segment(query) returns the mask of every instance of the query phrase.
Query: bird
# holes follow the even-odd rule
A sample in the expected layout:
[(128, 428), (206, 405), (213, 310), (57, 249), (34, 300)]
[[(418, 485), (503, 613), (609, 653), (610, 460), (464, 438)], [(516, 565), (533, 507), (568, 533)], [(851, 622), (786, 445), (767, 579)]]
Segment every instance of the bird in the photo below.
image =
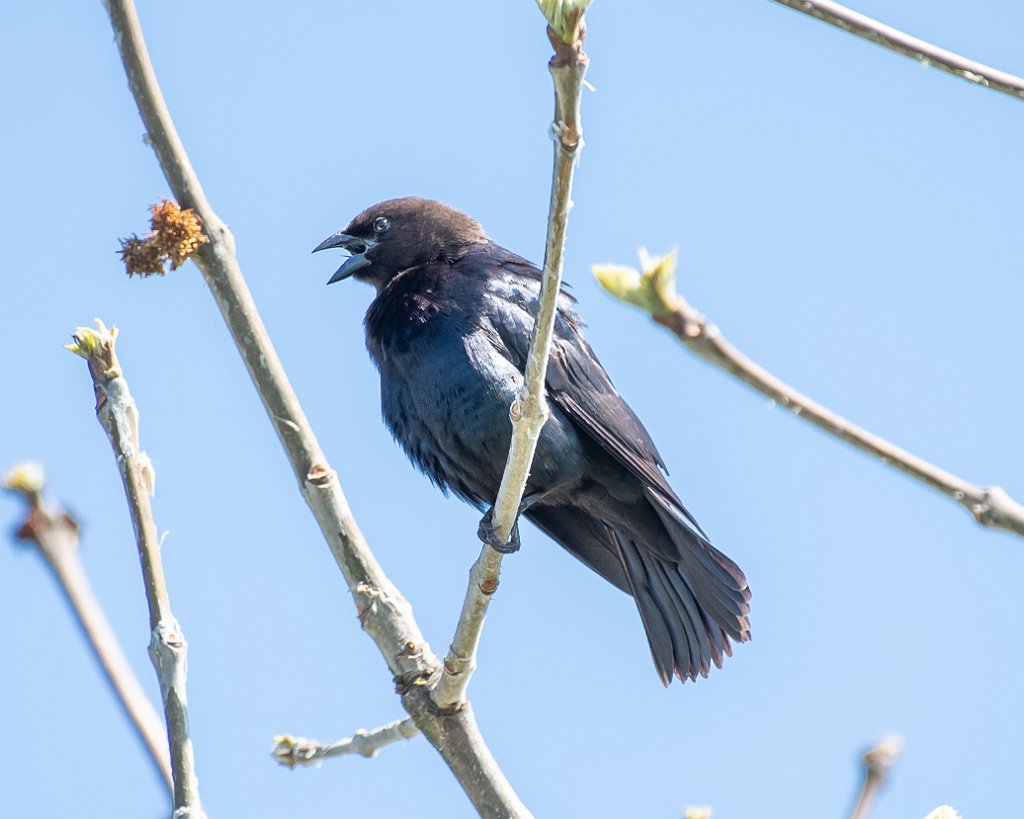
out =
[[(371, 285), (377, 291), (364, 317), (366, 345), (380, 376), (381, 411), (385, 424), (414, 465), (446, 494), (450, 492), (484, 511), (480, 534), (503, 552), (518, 549), (518, 526), (509, 543), (496, 543), (488, 527), (511, 440), (510, 407), (522, 388), (542, 276), (538, 267), (490, 239), (475, 219), (441, 202), (414, 196), (385, 200), (362, 211), (313, 250), (341, 249), (350, 253), (327, 284), (351, 278)], [(748, 641), (750, 588), (739, 566), (715, 547), (669, 485), (664, 462), (643, 424), (618, 392), (586, 340), (574, 297), (563, 288), (559, 293), (552, 346), (545, 382), (549, 416), (541, 432), (520, 513), (578, 559), (635, 600), (661, 683), (704, 677), (732, 653), (731, 641)]]

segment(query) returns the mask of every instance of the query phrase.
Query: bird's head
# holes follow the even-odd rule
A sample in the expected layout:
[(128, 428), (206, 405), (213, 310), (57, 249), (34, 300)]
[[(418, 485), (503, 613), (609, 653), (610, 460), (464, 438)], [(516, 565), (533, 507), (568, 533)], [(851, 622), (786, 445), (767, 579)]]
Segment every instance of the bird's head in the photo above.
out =
[(487, 239), (479, 223), (462, 212), (436, 201), (414, 197), (405, 197), (381, 202), (366, 209), (355, 217), (342, 229), (319, 244), (312, 252), (333, 248), (346, 249), (351, 255), (329, 280), (329, 284), (351, 277), (373, 284), (379, 291), (397, 274), (412, 267), (438, 261), (456, 261), (473, 245)]

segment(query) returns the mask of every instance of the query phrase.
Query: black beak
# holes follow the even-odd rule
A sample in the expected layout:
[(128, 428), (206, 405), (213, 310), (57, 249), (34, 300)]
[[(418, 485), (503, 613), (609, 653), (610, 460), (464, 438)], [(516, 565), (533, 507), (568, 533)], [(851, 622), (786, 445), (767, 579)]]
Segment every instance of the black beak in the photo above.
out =
[(313, 253), (328, 249), (339, 248), (349, 251), (352, 255), (348, 258), (329, 280), (328, 285), (337, 282), (349, 277), (358, 270), (373, 263), (364, 255), (376, 244), (371, 240), (366, 240), (339, 231), (326, 239), (313, 249)]

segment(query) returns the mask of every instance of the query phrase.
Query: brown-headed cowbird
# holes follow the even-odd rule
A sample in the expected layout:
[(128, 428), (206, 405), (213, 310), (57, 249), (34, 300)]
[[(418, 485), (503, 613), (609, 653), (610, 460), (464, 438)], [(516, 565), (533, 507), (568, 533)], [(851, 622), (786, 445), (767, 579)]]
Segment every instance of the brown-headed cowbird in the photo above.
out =
[[(496, 498), (511, 439), (509, 408), (521, 389), (539, 292), (541, 272), (531, 263), (491, 241), (476, 220), (439, 202), (411, 197), (384, 201), (367, 209), (314, 249), (343, 248), (351, 253), (329, 283), (353, 276), (376, 287), (376, 295), (365, 316), (366, 345), (380, 372), (382, 412), (386, 423), (411, 460), (442, 490), (449, 490), (483, 510)], [(713, 545), (666, 481), (662, 460), (644, 426), (620, 396), (584, 338), (572, 296), (561, 293), (546, 384), (550, 416), (541, 433), (521, 513), (596, 572), (635, 598), (658, 672), (666, 686), (673, 676), (695, 679), (732, 652), (729, 640), (748, 640), (749, 587), (740, 568)]]

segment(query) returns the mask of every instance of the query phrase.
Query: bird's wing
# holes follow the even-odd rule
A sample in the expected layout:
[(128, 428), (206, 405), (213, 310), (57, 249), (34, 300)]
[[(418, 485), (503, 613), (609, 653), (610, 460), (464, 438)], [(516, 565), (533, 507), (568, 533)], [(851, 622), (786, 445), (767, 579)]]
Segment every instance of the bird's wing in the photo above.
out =
[[(707, 536), (683, 505), (666, 480), (663, 461), (652, 439), (636, 415), (620, 395), (581, 332), (581, 322), (572, 305), (572, 299), (564, 293), (560, 296), (553, 343), (545, 382), (549, 399), (571, 419), (573, 423), (643, 482), (648, 489), (681, 513), (681, 522), (703, 541), (708, 542)], [(493, 315), (492, 322), (506, 352), (521, 371), (525, 369), (540, 274), (534, 266), (505, 250), (501, 266), (519, 277), (521, 284), (495, 293), (503, 303), (501, 309)]]
[(707, 537), (670, 487), (665, 477), (663, 461), (647, 431), (629, 406), (618, 393), (604, 369), (573, 321), (560, 317), (548, 367), (546, 383), (550, 400), (571, 418), (578, 426), (655, 493), (680, 511), (694, 533), (707, 542)]
[[(546, 375), (547, 395), (553, 409), (639, 480), (652, 509), (662, 521), (673, 548), (664, 539), (639, 537), (603, 521), (599, 511), (570, 504), (546, 506), (539, 503), (524, 513), (571, 552), (636, 599), (659, 674), (666, 685), (673, 675), (692, 678), (704, 674), (730, 652), (729, 638), (741, 642), (749, 638), (748, 620), (750, 591), (740, 567), (715, 548), (667, 483), (661, 458), (646, 429), (619, 394), (582, 334), (580, 321), (571, 302), (563, 296), (559, 300), (553, 344)], [(511, 254), (501, 265), (513, 276), (487, 276), (484, 280), (485, 307), (478, 319), (495, 349), (523, 373), (529, 351), (538, 292), (536, 269)]]
[(569, 322), (560, 317), (548, 365), (546, 384), (550, 399), (568, 415), (606, 450), (645, 483), (673, 496), (661, 470), (664, 466), (662, 459), (645, 428), (617, 391), (588, 344)]

